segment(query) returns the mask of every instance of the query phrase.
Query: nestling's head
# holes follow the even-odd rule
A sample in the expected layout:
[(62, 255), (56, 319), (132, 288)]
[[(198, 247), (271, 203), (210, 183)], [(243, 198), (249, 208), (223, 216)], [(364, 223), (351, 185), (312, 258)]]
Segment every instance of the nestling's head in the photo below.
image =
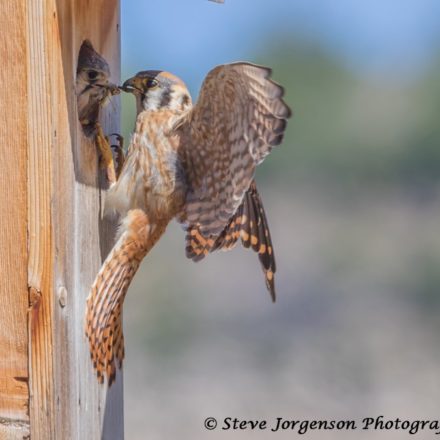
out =
[(87, 39), (81, 46), (78, 58), (76, 85), (76, 89), (78, 108), (78, 116), (86, 134), (91, 134), (98, 119), (101, 107), (105, 104), (109, 97), (120, 92), (119, 88), (114, 84), (109, 81), (110, 75), (109, 65), (101, 55), (95, 51), (91, 43)]
[(126, 92), (132, 93), (136, 96), (137, 114), (144, 110), (153, 111), (168, 109), (178, 111), (183, 111), (192, 107), (192, 101), (189, 92), (184, 82), (174, 75), (165, 71), (152, 70), (148, 71), (143, 71), (138, 73), (133, 77), (124, 82), (122, 89)]
[(85, 40), (82, 45), (78, 56), (77, 79), (80, 82), (92, 85), (103, 85), (107, 83), (110, 76), (110, 70), (107, 62), (100, 54), (96, 52), (89, 40)]

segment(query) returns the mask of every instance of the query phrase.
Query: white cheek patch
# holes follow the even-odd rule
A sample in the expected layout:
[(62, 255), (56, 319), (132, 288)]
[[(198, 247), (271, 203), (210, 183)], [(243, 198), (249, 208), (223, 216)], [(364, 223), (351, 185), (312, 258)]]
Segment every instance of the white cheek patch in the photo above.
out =
[(147, 110), (159, 110), (162, 97), (162, 96), (164, 92), (161, 88), (158, 87), (156, 88), (148, 91), (146, 102), (144, 100), (144, 109)]

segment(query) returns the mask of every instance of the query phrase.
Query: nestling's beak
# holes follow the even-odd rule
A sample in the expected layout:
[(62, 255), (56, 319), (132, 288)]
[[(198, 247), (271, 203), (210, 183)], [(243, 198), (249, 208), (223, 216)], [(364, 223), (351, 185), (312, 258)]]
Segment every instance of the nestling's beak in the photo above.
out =
[(137, 92), (143, 93), (142, 92), (141, 86), (139, 78), (135, 77), (132, 77), (125, 81), (121, 87), (119, 88), (127, 93), (131, 93), (135, 94)]

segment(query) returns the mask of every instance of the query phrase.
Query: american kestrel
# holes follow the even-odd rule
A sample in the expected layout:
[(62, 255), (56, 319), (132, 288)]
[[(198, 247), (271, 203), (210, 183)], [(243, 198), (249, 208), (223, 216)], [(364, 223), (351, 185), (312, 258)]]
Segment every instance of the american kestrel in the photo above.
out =
[(159, 239), (172, 219), (176, 218), (186, 228), (186, 256), (197, 262), (216, 249), (228, 250), (232, 248), (240, 237), (243, 245), (257, 251), (270, 295), (275, 301), (275, 288), (274, 284), (275, 260), (267, 219), (254, 180), (255, 168), (283, 138), (290, 109), (283, 100), (283, 88), (270, 79), (270, 69), (248, 63), (240, 62), (216, 67), (206, 76), (197, 104), (193, 106), (190, 94), (183, 81), (170, 73), (154, 70), (141, 72), (124, 83), (122, 89), (135, 95), (137, 110), (136, 126), (120, 176), (108, 191), (106, 205), (120, 215), (121, 223), (116, 243), (101, 268), (93, 284), (87, 301), (86, 330), (93, 363), (100, 381), (106, 376), (110, 385), (114, 380), (117, 366), (121, 368), (124, 355), (122, 324), (122, 305), (129, 285), (141, 261)]
[[(107, 170), (107, 176), (110, 182), (114, 182), (116, 178), (112, 151), (108, 139), (104, 135), (99, 120), (101, 108), (109, 101), (110, 97), (120, 93), (119, 87), (109, 81), (110, 75), (109, 65), (103, 57), (95, 51), (90, 41), (85, 40), (81, 46), (78, 58), (76, 85), (76, 89), (78, 113), (79, 120), (86, 136), (95, 138), (96, 144), (101, 154), (104, 168)], [(118, 137), (119, 143), (122, 139)]]

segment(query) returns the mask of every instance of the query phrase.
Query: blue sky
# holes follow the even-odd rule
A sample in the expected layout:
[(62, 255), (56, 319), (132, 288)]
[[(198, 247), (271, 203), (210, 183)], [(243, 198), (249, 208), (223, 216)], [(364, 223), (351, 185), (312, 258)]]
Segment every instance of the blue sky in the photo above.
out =
[(339, 57), (348, 65), (356, 69), (377, 74), (394, 72), (400, 75), (414, 74), (422, 70), (431, 59), (440, 53), (440, 0), (371, 0), (367, 1), (341, 0), (226, 0), (224, 5), (202, 0), (122, 0), (122, 45), (123, 75), (126, 76), (147, 68), (158, 68), (172, 71), (187, 81), (190, 87), (201, 82), (208, 70), (218, 64), (243, 59), (251, 61), (259, 54), (260, 48), (280, 36), (296, 43), (315, 43)]

